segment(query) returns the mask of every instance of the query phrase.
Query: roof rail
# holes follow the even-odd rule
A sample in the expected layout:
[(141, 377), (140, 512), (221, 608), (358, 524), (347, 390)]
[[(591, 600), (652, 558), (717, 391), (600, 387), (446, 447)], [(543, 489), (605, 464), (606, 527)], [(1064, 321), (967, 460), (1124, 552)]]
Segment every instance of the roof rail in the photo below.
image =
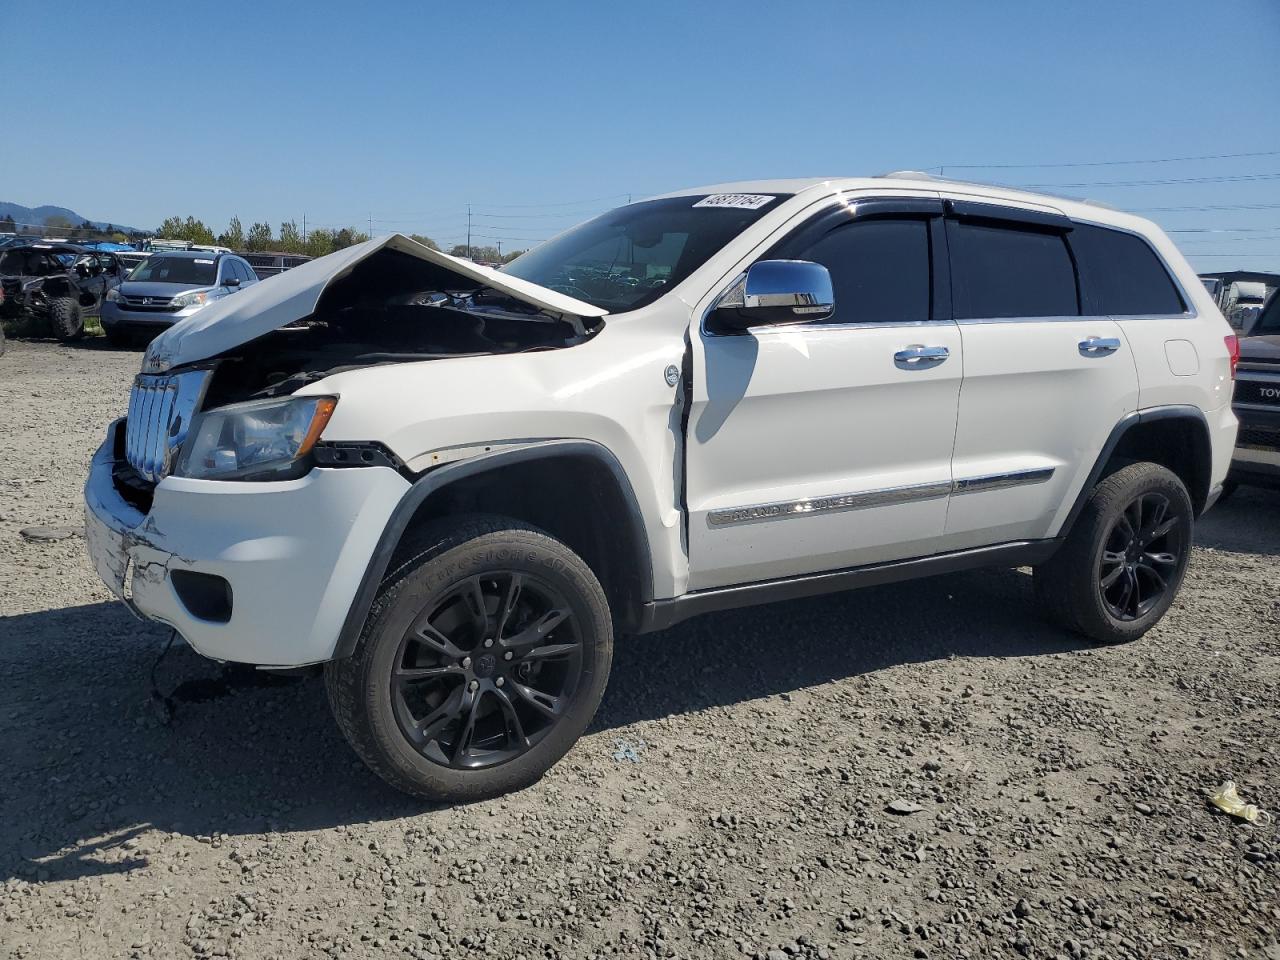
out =
[(945, 180), (946, 178), (915, 170), (899, 170), (877, 175), (877, 178), (892, 179), (899, 179), (932, 181)]

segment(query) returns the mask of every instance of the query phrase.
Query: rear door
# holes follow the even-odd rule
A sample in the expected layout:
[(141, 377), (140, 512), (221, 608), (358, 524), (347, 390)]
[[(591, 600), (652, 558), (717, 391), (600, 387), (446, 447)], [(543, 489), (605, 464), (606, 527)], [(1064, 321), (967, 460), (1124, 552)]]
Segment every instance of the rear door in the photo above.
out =
[(918, 556), (934, 552), (943, 533), (951, 482), (951, 455), (963, 362), (959, 331), (951, 319), (939, 199), (866, 200), (817, 215), (760, 259), (801, 259), (824, 264), (832, 275), (836, 309), (831, 319), (810, 324), (756, 327), (745, 333), (719, 332), (704, 325), (694, 338), (694, 399), (687, 432), (687, 490), (691, 584), (694, 589), (765, 580)]
[(1073, 223), (1057, 214), (963, 201), (950, 202), (947, 223), (954, 308), (965, 355), (965, 375), (960, 397), (953, 466), (956, 484), (946, 523), (948, 549), (1047, 537), (1054, 533), (1055, 517), (1080, 488), (1114, 425), (1137, 406), (1137, 377), (1134, 359), (1117, 323), (1107, 316), (1089, 316), (1081, 307), (1080, 282), (1068, 239)]

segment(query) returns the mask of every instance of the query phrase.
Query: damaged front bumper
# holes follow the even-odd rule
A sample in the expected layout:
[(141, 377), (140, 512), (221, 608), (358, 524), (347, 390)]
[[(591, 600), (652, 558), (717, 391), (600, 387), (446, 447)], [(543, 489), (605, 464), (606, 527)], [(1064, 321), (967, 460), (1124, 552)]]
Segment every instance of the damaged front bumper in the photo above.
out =
[[(399, 473), (387, 467), (317, 468), (297, 480), (263, 483), (165, 478), (155, 488), (150, 507), (145, 513), (123, 498), (113, 480), (123, 419), (110, 425), (106, 440), (95, 454), (85, 488), (86, 540), (91, 560), (103, 582), (139, 616), (173, 626), (196, 651), (213, 659), (271, 666), (296, 666), (329, 660), (360, 581), (391, 513), (410, 485)], [(208, 584), (217, 584), (215, 602), (209, 603)]]

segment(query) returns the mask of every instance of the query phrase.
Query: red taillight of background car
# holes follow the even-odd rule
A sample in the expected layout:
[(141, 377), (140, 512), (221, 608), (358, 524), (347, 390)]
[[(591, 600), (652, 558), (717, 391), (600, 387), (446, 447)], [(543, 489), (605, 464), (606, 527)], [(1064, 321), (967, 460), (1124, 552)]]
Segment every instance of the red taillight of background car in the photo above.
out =
[(1239, 337), (1235, 335), (1229, 335), (1224, 337), (1224, 341), (1228, 351), (1230, 362), (1230, 370), (1232, 379), (1236, 379), (1236, 373), (1240, 355)]

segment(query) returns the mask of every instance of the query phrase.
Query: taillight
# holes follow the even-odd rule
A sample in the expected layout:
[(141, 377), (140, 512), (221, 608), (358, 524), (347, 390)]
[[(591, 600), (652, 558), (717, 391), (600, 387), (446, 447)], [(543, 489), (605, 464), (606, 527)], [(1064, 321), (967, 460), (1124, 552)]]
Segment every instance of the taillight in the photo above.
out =
[(1226, 335), (1224, 341), (1229, 354), (1231, 378), (1236, 379), (1237, 366), (1240, 358), (1240, 352), (1239, 339), (1237, 335)]

